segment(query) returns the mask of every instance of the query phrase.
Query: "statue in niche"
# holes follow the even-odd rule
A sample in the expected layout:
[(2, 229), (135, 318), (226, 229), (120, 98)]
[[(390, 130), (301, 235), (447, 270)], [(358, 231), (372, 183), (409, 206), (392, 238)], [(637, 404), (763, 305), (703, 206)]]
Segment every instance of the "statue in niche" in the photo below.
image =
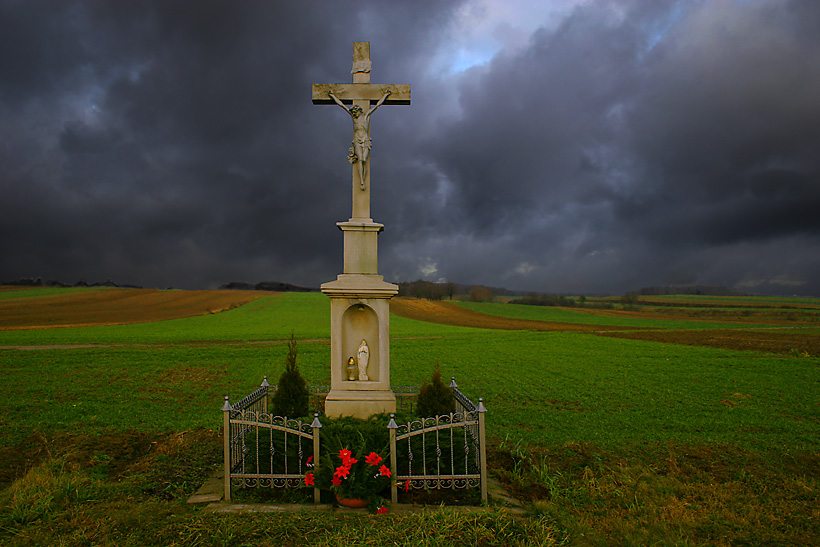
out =
[(354, 105), (349, 108), (330, 90), (327, 94), (352, 117), (354, 128), (353, 146), (351, 148), (351, 152), (348, 157), (351, 163), (358, 163), (358, 169), (360, 176), (360, 182), (361, 190), (366, 190), (365, 181), (366, 165), (368, 161), (370, 151), (372, 147), (372, 140), (369, 135), (370, 123), (370, 117), (384, 102), (392, 92), (388, 89), (381, 99), (365, 114), (360, 106)]
[(357, 353), (358, 361), (359, 381), (367, 381), (369, 380), (368, 376), (366, 372), (369, 358), (369, 351), (368, 346), (365, 340), (363, 339), (360, 345)]

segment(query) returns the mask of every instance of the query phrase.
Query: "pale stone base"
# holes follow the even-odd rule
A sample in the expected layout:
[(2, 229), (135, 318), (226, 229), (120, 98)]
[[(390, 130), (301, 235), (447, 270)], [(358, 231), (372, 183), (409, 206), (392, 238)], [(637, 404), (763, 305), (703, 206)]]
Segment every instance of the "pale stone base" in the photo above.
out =
[(383, 413), (394, 413), (396, 409), (396, 399), (392, 391), (375, 390), (361, 391), (332, 390), (328, 393), (325, 403), (325, 414), (332, 418), (347, 416), (366, 418), (374, 414)]
[[(336, 280), (322, 285), (322, 291), (331, 298), (331, 389), (326, 399), (325, 412), (330, 417), (349, 416), (366, 419), (373, 414), (395, 412), (396, 401), (391, 389), (389, 361), (389, 300), (398, 292), (398, 286), (384, 282), (383, 277), (375, 274), (340, 274)], [(358, 350), (364, 339), (369, 349), (369, 358), (365, 369), (367, 379), (348, 381), (347, 364), (350, 359), (358, 366)]]

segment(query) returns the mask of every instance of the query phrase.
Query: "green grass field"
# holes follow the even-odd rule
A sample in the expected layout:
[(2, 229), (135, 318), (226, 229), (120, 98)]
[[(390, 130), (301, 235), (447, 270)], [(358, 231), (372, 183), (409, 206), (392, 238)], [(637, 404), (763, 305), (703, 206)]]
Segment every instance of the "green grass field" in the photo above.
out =
[(624, 317), (613, 317), (591, 313), (582, 308), (566, 308), (522, 305), (498, 303), (480, 303), (464, 302), (459, 304), (469, 309), (492, 315), (522, 319), (544, 321), (552, 321), (573, 324), (582, 324), (644, 328), (681, 329), (702, 329), (747, 327), (750, 325), (734, 322), (698, 321), (692, 321), (669, 319), (651, 319)]
[[(393, 384), (420, 384), (431, 375), (435, 361), (472, 398), (484, 397), (492, 442), (491, 473), (527, 502), (531, 516), (521, 520), (496, 512), (468, 518), (446, 510), (422, 515), (367, 517), (337, 515), (323, 519), (315, 515), (215, 516), (183, 502), (218, 465), (222, 396), (229, 393), (234, 401), (255, 389), (265, 374), (273, 384), (285, 365), (286, 339), (293, 330), (299, 342), (299, 367), (309, 383), (329, 383), (329, 302), (323, 294), (268, 295), (223, 313), (132, 325), (0, 331), (0, 366), (5, 410), (0, 416), (4, 491), (0, 492), (0, 543), (11, 545), (293, 545), (305, 543), (358, 545), (541, 544), (602, 545), (807, 544), (820, 533), (820, 358), (623, 339), (578, 332), (501, 331), (443, 325), (391, 316), (391, 368)], [(534, 320), (680, 330), (725, 327), (736, 323), (596, 316), (574, 310), (513, 305), (463, 303), (465, 307), (488, 314)], [(18, 296), (32, 302), (41, 294), (61, 294), (52, 289), (31, 289)]]

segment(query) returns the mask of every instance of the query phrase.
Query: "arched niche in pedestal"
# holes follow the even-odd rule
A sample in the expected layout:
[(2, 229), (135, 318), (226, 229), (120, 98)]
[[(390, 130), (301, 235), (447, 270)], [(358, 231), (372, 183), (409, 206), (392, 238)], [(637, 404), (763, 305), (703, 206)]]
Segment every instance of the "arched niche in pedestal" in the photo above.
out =
[(354, 357), (354, 361), (358, 366), (358, 353), (362, 340), (366, 341), (369, 352), (367, 369), (368, 381), (380, 381), (379, 317), (373, 308), (363, 303), (357, 303), (348, 307), (343, 313), (341, 326), (342, 348), (342, 378), (347, 378), (346, 366), (350, 357)]

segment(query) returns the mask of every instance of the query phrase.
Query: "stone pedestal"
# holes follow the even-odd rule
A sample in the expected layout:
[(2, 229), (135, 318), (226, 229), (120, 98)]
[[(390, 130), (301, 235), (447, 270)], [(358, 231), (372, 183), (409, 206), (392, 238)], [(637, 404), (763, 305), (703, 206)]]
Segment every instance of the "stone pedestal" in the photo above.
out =
[(375, 274), (378, 270), (377, 236), (384, 228), (384, 224), (374, 223), (371, 218), (364, 219), (355, 217), (346, 222), (340, 222), (336, 224), (344, 233), (344, 274), (362, 274), (366, 275)]
[[(325, 283), (320, 289), (331, 298), (331, 389), (325, 401), (325, 412), (329, 417), (348, 416), (366, 418), (375, 413), (395, 412), (396, 400), (390, 385), (389, 346), (389, 301), (398, 291), (398, 285), (384, 282), (382, 276), (369, 274), (340, 274), (336, 281)], [(347, 368), (349, 360), (353, 358), (358, 370), (359, 358), (358, 353), (362, 340), (366, 341), (370, 353), (366, 369), (367, 380), (349, 380)]]
[[(331, 298), (331, 389), (325, 401), (325, 412), (329, 417), (348, 416), (366, 418), (375, 413), (395, 412), (396, 400), (390, 385), (389, 344), (389, 299), (397, 294), (398, 286), (384, 281), (382, 276), (377, 275), (377, 237), (384, 227), (368, 218), (353, 218), (336, 224), (344, 232), (344, 272), (334, 281), (323, 284), (320, 290)], [(359, 364), (363, 364), (360, 350), (363, 340), (367, 345), (366, 365), (360, 378)], [(355, 366), (355, 379), (349, 379), (348, 367), (351, 357)]]

